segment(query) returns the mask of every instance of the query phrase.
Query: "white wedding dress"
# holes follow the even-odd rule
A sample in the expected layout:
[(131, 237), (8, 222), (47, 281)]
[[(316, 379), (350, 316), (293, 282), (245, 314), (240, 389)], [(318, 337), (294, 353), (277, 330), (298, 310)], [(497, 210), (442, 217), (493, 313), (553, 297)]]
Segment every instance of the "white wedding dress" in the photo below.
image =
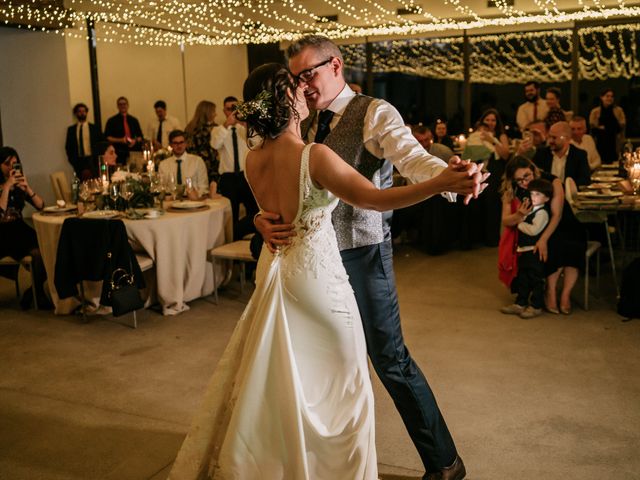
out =
[(373, 396), (368, 370), (365, 339), (356, 301), (341, 260), (330, 214), (339, 201), (330, 192), (313, 187), (308, 166), (310, 145), (306, 145), (301, 158), (299, 205), (294, 223), (297, 234), (289, 245), (274, 255), (263, 247), (257, 270), (256, 289), (237, 326), (208, 386), (201, 408), (194, 420), (169, 476), (170, 480), (214, 479), (219, 480), (377, 480)]

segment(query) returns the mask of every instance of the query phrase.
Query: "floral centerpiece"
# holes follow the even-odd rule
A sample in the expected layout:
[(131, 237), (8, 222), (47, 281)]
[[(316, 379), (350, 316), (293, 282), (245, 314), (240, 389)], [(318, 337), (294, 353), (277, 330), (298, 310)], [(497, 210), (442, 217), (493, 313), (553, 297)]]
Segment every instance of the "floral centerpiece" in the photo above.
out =
[[(125, 171), (115, 171), (110, 179), (112, 183), (120, 184), (120, 192), (126, 191), (128, 197), (127, 204), (128, 208), (138, 208), (153, 207), (154, 203), (154, 199), (150, 189), (150, 183), (147, 177), (143, 177), (138, 174)], [(121, 198), (126, 196), (121, 194)]]

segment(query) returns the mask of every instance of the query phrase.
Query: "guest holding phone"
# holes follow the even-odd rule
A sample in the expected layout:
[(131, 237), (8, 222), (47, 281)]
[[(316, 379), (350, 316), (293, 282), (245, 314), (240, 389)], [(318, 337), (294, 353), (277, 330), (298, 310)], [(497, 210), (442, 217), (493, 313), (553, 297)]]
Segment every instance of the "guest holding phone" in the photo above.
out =
[[(46, 276), (39, 249), (35, 231), (23, 220), (22, 211), (27, 201), (38, 210), (42, 210), (44, 206), (44, 201), (30, 186), (22, 168), (18, 153), (12, 147), (0, 147), (0, 258), (8, 256), (16, 260), (20, 260), (28, 255), (32, 256), (33, 275), (35, 282), (34, 286), (39, 307), (44, 308), (52, 306), (44, 293), (43, 286)], [(32, 298), (32, 291), (26, 291), (20, 303), (23, 308), (29, 308)]]

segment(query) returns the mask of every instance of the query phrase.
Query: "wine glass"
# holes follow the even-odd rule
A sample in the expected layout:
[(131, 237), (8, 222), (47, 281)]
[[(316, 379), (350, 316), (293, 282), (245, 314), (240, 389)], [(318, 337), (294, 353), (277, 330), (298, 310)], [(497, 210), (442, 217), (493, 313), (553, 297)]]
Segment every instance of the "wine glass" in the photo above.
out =
[(113, 208), (116, 209), (116, 202), (119, 196), (119, 193), (120, 187), (118, 183), (111, 183), (109, 186), (109, 197), (111, 200), (113, 204)]
[(90, 184), (92, 182), (89, 180), (87, 180), (80, 185), (79, 193), (79, 197), (82, 201), (86, 209), (86, 205), (90, 199), (92, 195)]
[(134, 194), (133, 187), (129, 184), (125, 182), (120, 187), (119, 195), (125, 202), (128, 209), (129, 207), (129, 202), (131, 198), (132, 198)]

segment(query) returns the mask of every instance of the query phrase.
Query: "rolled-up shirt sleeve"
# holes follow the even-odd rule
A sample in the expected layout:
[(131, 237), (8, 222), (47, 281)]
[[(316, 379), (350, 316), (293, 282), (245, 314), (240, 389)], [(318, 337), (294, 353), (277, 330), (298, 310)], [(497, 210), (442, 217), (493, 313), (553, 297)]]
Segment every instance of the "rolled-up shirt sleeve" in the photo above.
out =
[[(400, 113), (390, 104), (384, 100), (374, 99), (369, 106), (365, 118), (363, 141), (366, 149), (376, 157), (388, 159), (401, 175), (413, 183), (419, 183), (430, 179), (441, 173), (448, 165), (443, 160), (428, 153), (413, 136), (409, 127), (405, 125)], [(450, 201), (455, 201), (456, 194), (444, 191), (443, 195)]]

